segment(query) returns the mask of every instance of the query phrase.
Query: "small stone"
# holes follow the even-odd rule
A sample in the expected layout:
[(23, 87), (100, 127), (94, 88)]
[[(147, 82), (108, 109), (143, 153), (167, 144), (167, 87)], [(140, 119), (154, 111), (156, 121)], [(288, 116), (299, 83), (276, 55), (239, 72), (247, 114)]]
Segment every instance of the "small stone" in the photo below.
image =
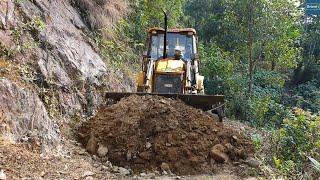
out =
[(231, 137), (236, 141), (238, 141), (238, 137), (234, 135), (234, 136)]
[(93, 180), (95, 179), (91, 176), (89, 176), (84, 179), (86, 180)]
[(150, 173), (147, 175), (151, 178), (149, 179), (155, 179), (156, 178), (156, 174), (154, 173)]
[(165, 99), (161, 99), (160, 101), (161, 103), (169, 105), (170, 103), (166, 100)]
[(0, 172), (0, 180), (6, 180), (7, 179), (6, 176), (5, 172), (2, 170)]
[(251, 167), (256, 168), (260, 166), (261, 164), (259, 161), (254, 158), (250, 157), (246, 160), (246, 164), (250, 166)]
[(224, 153), (225, 149), (221, 144), (218, 144), (211, 148), (210, 153), (211, 157), (217, 162), (220, 163), (224, 163), (228, 161), (229, 159), (228, 155)]
[(170, 166), (166, 163), (163, 162), (160, 167), (161, 167), (162, 172), (163, 171), (170, 172)]
[(91, 135), (90, 139), (88, 141), (86, 146), (86, 150), (91, 154), (96, 154), (98, 146), (97, 138), (93, 135)]
[(130, 171), (122, 167), (119, 167), (118, 170), (121, 175), (125, 176), (130, 174)]
[(89, 176), (93, 176), (95, 174), (93, 172), (89, 171), (85, 171), (82, 176), (82, 178), (88, 177)]
[(163, 171), (162, 174), (164, 175), (168, 175), (168, 172), (167, 171)]
[(97, 151), (97, 155), (100, 157), (105, 157), (106, 156), (108, 152), (108, 148), (106, 146), (100, 145), (99, 146)]
[(172, 145), (169, 143), (164, 144), (168, 147), (170, 147)]
[[(254, 177), (249, 177), (244, 180), (258, 180), (258, 178)], [(278, 180), (283, 180), (281, 178)]]
[(83, 155), (87, 152), (83, 149), (82, 149), (76, 152), (78, 153), (76, 154)]
[(112, 171), (115, 172), (119, 172), (119, 167), (115, 166), (113, 166)]
[(144, 177), (148, 174), (144, 173), (140, 173), (141, 178), (142, 177)]
[(152, 144), (149, 142), (147, 142), (146, 145), (146, 149), (148, 149), (152, 147)]
[(30, 139), (26, 136), (23, 136), (22, 138), (21, 136), (21, 140), (25, 142), (26, 142)]

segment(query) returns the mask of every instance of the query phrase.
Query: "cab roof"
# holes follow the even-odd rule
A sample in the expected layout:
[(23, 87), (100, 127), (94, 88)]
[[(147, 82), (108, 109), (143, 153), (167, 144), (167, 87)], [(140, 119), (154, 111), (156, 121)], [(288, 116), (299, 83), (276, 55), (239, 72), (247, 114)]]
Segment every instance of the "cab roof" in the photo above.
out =
[[(172, 29), (168, 29), (168, 32), (171, 33), (184, 33), (184, 32), (186, 33), (191, 32), (195, 35), (197, 34), (195, 29), (191, 28), (176, 28)], [(148, 33), (152, 33), (154, 31), (160, 32), (159, 31), (164, 33), (165, 30), (162, 28), (156, 27), (154, 28), (150, 28), (148, 32)]]

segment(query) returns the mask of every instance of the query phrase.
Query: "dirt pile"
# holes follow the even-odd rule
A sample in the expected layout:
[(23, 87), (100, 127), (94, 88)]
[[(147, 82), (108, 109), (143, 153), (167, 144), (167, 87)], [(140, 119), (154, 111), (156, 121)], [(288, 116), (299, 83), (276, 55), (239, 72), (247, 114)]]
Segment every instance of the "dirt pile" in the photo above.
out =
[(217, 119), (203, 111), (187, 106), (183, 102), (162, 97), (152, 96), (133, 96), (123, 99), (116, 104), (108, 107), (102, 107), (95, 117), (83, 124), (79, 129), (79, 139), (92, 153), (96, 153), (100, 147), (108, 147), (107, 157), (113, 164), (132, 169), (135, 173), (147, 171), (163, 171), (170, 172), (181, 175), (187, 175), (214, 172), (223, 166), (228, 165), (237, 164), (252, 154), (253, 150), (251, 142), (238, 132), (225, 127)]

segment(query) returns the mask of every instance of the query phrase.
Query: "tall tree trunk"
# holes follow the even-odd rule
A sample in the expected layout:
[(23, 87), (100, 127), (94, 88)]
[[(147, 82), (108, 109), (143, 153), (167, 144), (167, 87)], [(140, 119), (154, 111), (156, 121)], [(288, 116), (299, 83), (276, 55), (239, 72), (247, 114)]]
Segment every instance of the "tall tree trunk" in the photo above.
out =
[(250, 98), (252, 93), (253, 79), (254, 62), (253, 60), (253, 32), (254, 20), (253, 16), (254, 10), (253, 1), (256, 1), (254, 0), (250, 0), (248, 6), (249, 13), (248, 26), (248, 45), (249, 63), (249, 74), (248, 95)]

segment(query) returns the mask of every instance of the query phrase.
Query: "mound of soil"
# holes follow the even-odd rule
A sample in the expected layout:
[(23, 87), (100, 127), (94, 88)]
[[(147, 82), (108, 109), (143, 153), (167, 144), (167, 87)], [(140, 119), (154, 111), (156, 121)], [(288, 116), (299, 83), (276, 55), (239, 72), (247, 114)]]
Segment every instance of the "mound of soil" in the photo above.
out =
[(207, 113), (189, 106), (179, 100), (174, 100), (157, 96), (136, 96), (134, 95), (123, 99), (116, 104), (106, 107), (102, 107), (94, 118), (86, 122), (78, 129), (80, 141), (84, 144), (91, 153), (97, 153), (99, 146), (108, 148), (107, 157), (115, 165), (132, 169), (135, 173), (149, 171), (163, 171), (170, 172), (181, 175), (190, 175), (213, 172), (225, 164), (231, 165), (244, 159), (253, 154), (253, 150), (251, 141), (235, 130), (224, 127), (217, 118)]

